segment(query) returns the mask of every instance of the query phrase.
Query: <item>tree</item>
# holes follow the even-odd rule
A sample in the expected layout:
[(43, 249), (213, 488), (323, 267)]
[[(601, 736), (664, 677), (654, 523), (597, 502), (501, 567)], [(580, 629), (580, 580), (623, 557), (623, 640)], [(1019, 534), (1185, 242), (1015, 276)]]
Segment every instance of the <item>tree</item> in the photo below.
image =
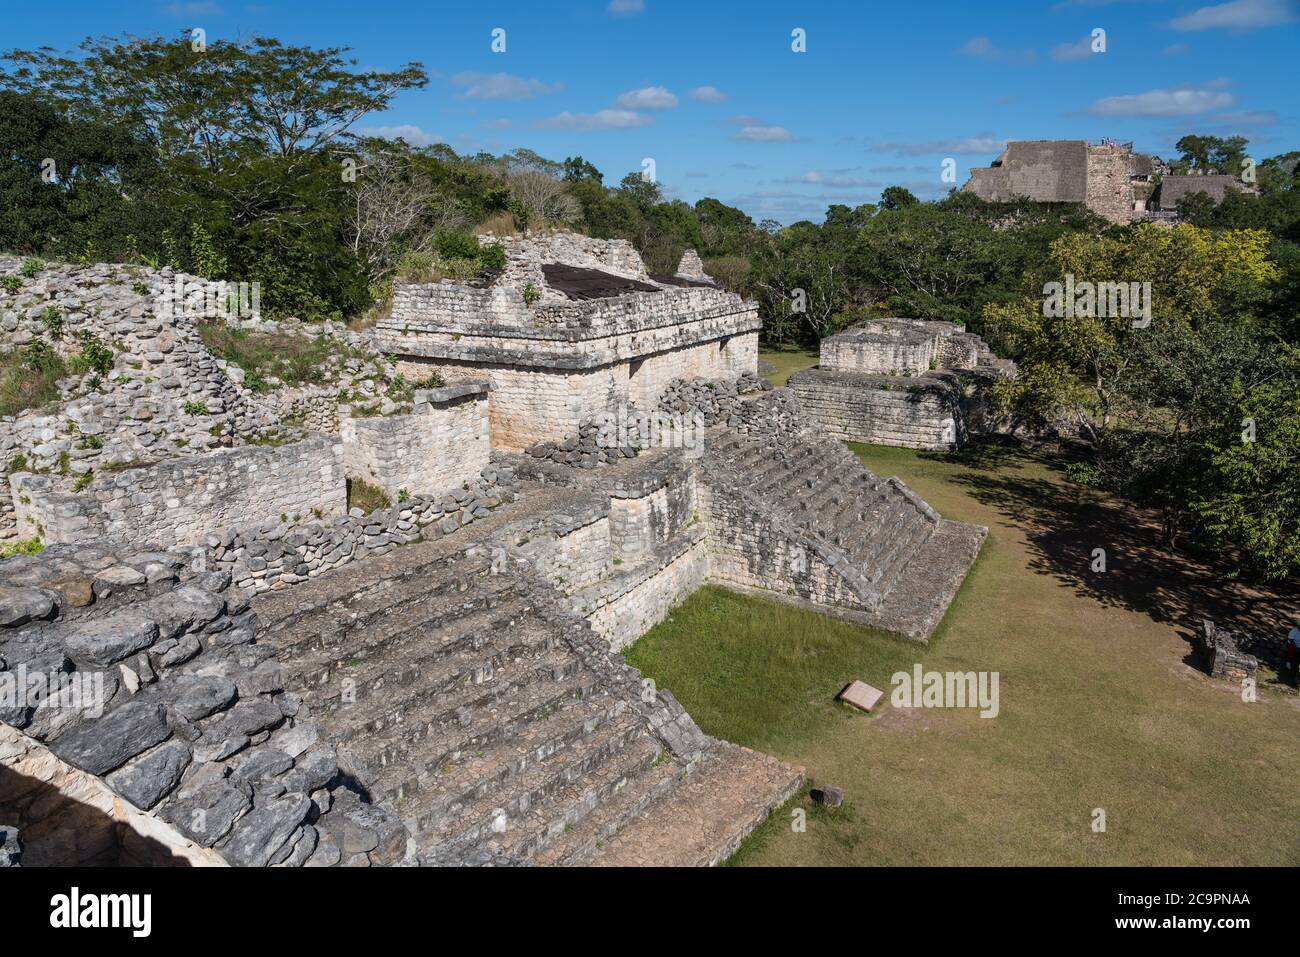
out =
[(896, 210), (915, 205), (920, 202), (915, 195), (905, 188), (900, 186), (889, 186), (882, 192), (880, 205), (882, 209)]

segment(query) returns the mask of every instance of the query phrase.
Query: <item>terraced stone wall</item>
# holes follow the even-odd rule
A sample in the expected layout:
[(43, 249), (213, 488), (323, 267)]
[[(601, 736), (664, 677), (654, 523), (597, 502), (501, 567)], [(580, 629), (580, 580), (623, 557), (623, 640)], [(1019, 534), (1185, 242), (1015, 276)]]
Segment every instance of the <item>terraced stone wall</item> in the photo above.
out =
[(954, 450), (964, 443), (966, 430), (962, 408), (962, 388), (959, 380), (950, 374), (938, 373), (915, 377), (853, 375), (810, 369), (792, 375), (787, 385), (798, 397), (807, 411), (825, 431), (842, 440), (932, 450)]
[(281, 516), (338, 516), (347, 508), (342, 446), (333, 436), (317, 435), (297, 443), (281, 446), (245, 446), (208, 454), (185, 456), (99, 474), (82, 491), (57, 492), (52, 476), (18, 472), (10, 476), (20, 535), (38, 535), (45, 543), (95, 541), (168, 545), (200, 542), (211, 529), (281, 520)]

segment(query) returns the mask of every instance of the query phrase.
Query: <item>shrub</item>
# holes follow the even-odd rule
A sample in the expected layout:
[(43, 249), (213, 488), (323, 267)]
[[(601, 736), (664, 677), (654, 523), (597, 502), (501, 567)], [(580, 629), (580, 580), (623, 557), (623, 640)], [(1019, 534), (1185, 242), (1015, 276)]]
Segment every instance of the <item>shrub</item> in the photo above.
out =
[(20, 271), (23, 276), (30, 279), (35, 277), (42, 269), (44, 264), (39, 258), (32, 257), (23, 261)]
[(523, 297), (526, 305), (530, 306), (540, 298), (540, 291), (536, 288), (532, 282), (527, 282), (523, 290)]
[(392, 501), (384, 490), (362, 479), (347, 479), (347, 502), (349, 510), (353, 508), (358, 508), (367, 513), (391, 507)]
[(6, 275), (0, 282), (5, 290), (11, 293), (15, 292), (21, 287), (22, 281), (21, 277), (17, 275)]
[(71, 366), (74, 373), (81, 375), (92, 372), (100, 376), (107, 374), (113, 368), (114, 352), (94, 334), (86, 330), (80, 334), (82, 345), (80, 352), (72, 360)]
[(226, 273), (228, 266), (228, 258), (218, 252), (211, 236), (199, 223), (193, 223), (191, 229), (190, 256), (194, 271), (201, 277), (211, 280), (222, 278)]
[(205, 403), (197, 401), (191, 400), (184, 403), (183, 410), (185, 414), (195, 416), (209, 415), (210, 413)]
[(44, 325), (47, 333), (51, 338), (56, 340), (61, 337), (64, 324), (64, 319), (58, 308), (51, 304), (43, 310), (39, 317), (40, 322)]
[(31, 408), (38, 407), (58, 398), (58, 380), (66, 374), (64, 363), (56, 351), (44, 341), (33, 339), (23, 349), (0, 355), (0, 415), (14, 415)]
[(478, 257), (479, 262), (484, 268), (493, 269), (502, 269), (506, 266), (507, 260), (504, 248), (501, 244), (494, 243), (481, 248)]
[(40, 553), (43, 549), (43, 544), (38, 536), (27, 539), (20, 539), (16, 541), (0, 545), (0, 558), (7, 558), (19, 555), (32, 555)]
[(435, 249), (439, 257), (445, 260), (456, 259), (477, 259), (480, 254), (480, 246), (475, 236), (464, 233), (444, 232), (436, 235), (434, 243)]

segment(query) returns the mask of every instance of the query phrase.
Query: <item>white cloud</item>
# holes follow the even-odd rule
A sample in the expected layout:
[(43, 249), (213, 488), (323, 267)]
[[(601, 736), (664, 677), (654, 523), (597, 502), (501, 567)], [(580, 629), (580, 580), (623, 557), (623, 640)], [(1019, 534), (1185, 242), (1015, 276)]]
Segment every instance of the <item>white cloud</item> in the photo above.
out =
[(797, 176), (786, 177), (784, 182), (794, 184), (806, 184), (819, 185), (829, 188), (857, 188), (866, 186), (879, 185), (871, 181), (860, 178), (831, 173), (825, 173), (813, 170)]
[(208, 16), (219, 16), (224, 12), (220, 5), (214, 2), (174, 2), (165, 7), (165, 12), (169, 15), (175, 17)]
[(1299, 21), (1293, 0), (1232, 0), (1232, 2), (1202, 7), (1189, 14), (1172, 20), (1169, 25), (1175, 29), (1185, 31), (1196, 31), (1218, 29), (1244, 31), (1292, 23)]
[(949, 138), (923, 142), (885, 142), (872, 145), (869, 149), (879, 152), (892, 152), (901, 155), (917, 156), (926, 155), (963, 155), (999, 153), (1005, 148), (1007, 142), (1006, 138), (998, 138), (989, 133), (981, 133), (974, 136)]
[(1279, 119), (1278, 113), (1271, 111), (1236, 111), (1218, 115), (1214, 119), (1221, 124), (1240, 126), (1261, 127), (1275, 125)]
[(1085, 112), (1096, 116), (1119, 117), (1141, 117), (1190, 116), (1230, 107), (1236, 102), (1231, 93), (1209, 89), (1181, 88), (1166, 90), (1156, 90), (1138, 94), (1106, 97), (1094, 102)]
[(1032, 49), (1010, 49), (997, 47), (989, 37), (972, 37), (965, 42), (960, 49), (966, 55), (991, 62), (1001, 62), (1018, 65), (1033, 63), (1038, 57)]
[(563, 112), (555, 116), (538, 120), (535, 125), (542, 128), (581, 130), (627, 129), (648, 125), (653, 121), (650, 117), (628, 110), (605, 109), (592, 113), (577, 113)]
[(663, 110), (675, 108), (679, 102), (678, 98), (664, 87), (660, 86), (649, 86), (623, 93), (617, 98), (616, 102), (619, 107), (629, 110)]
[(712, 85), (704, 85), (690, 90), (688, 95), (693, 99), (701, 102), (714, 103), (720, 103), (724, 102), (729, 98), (728, 95)]
[(452, 83), (465, 89), (461, 96), (466, 99), (529, 99), (535, 96), (552, 94), (563, 89), (563, 84), (557, 83), (548, 85), (539, 80), (514, 76), (503, 72), (491, 74), (472, 72), (461, 72), (451, 78)]
[(643, 13), (645, 8), (644, 0), (611, 0), (607, 8), (608, 12), (617, 16), (629, 16)]
[(739, 141), (766, 142), (790, 142), (794, 137), (787, 129), (777, 126), (763, 126), (747, 125), (731, 135), (731, 139)]
[(360, 134), (388, 139), (403, 139), (410, 145), (420, 147), (431, 145), (446, 141), (435, 133), (425, 131), (415, 125), (407, 124), (403, 125), (368, 128), (359, 130)]
[(1051, 52), (1052, 58), (1059, 62), (1073, 62), (1085, 60), (1092, 55), (1092, 36), (1086, 36), (1072, 43), (1065, 43), (1054, 46)]

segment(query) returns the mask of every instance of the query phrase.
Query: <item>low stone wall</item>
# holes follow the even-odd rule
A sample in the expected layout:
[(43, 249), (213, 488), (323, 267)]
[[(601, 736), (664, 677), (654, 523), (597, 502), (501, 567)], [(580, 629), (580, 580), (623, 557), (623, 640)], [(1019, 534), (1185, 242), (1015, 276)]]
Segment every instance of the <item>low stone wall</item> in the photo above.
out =
[(470, 380), (418, 394), (412, 414), (342, 419), (341, 432), (347, 478), (362, 479), (384, 490), (394, 500), (401, 494), (438, 495), (476, 479), (490, 461), (488, 395), (492, 385), (485, 380)]
[(934, 450), (955, 450), (965, 442), (966, 430), (962, 406), (962, 386), (958, 377), (950, 373), (931, 373), (914, 377), (892, 376), (874, 376), (810, 369), (792, 375), (786, 385), (799, 399), (810, 416), (831, 435), (846, 441)]
[(217, 567), (229, 570), (236, 584), (249, 592), (261, 592), (300, 583), (334, 568), (423, 539), (446, 535), (487, 516), (495, 507), (514, 498), (516, 483), (509, 468), (486, 467), (482, 474), (441, 496), (413, 496), (390, 507), (364, 514), (358, 507), (328, 522), (276, 522), (258, 527), (217, 529), (208, 533), (203, 541), (212, 548)]
[(38, 535), (46, 543), (100, 540), (127, 543), (181, 544), (198, 542), (210, 529), (280, 520), (282, 516), (337, 515), (347, 508), (342, 447), (333, 436), (315, 435), (301, 442), (283, 446), (248, 446), (202, 455), (185, 456), (98, 475), (81, 492), (56, 492), (51, 476), (17, 473), (10, 476), (19, 531), (21, 536)]

